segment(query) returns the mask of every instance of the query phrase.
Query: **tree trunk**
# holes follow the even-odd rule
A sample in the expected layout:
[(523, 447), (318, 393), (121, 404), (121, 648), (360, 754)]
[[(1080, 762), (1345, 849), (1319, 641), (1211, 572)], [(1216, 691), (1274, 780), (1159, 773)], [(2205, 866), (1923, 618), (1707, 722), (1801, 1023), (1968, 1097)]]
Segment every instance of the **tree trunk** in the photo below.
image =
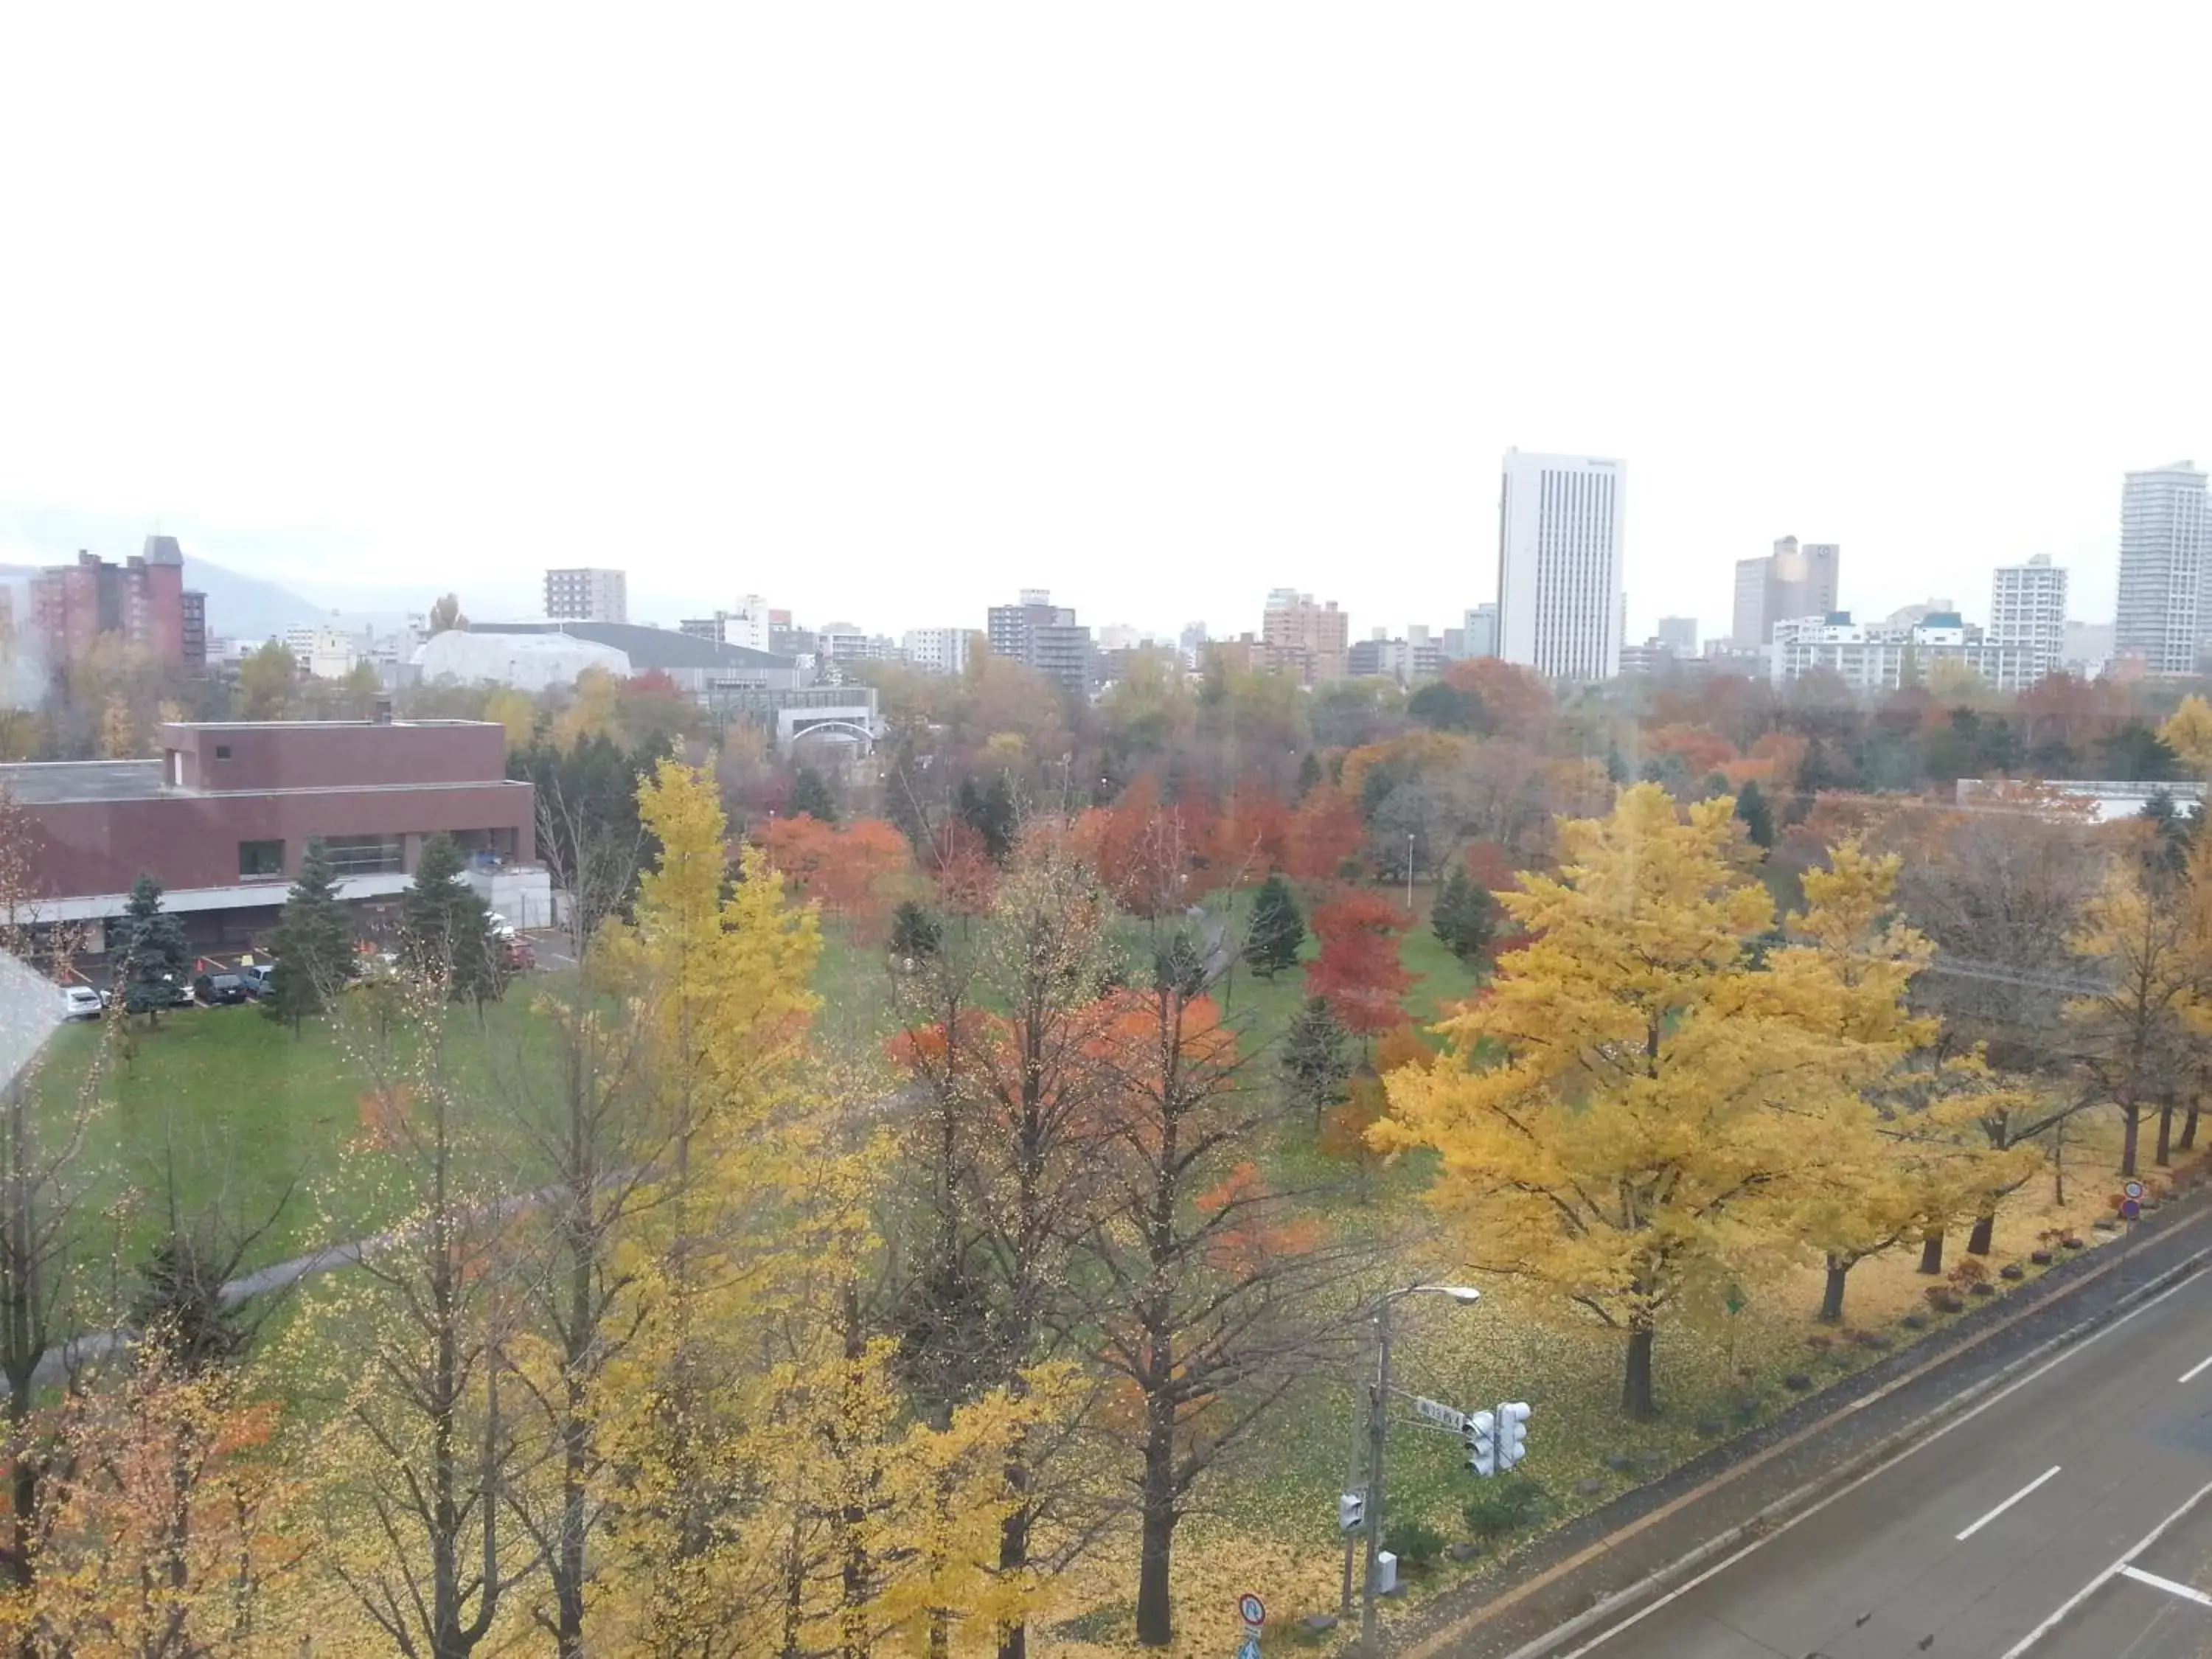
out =
[(1933, 1229), (1924, 1234), (1923, 1249), (1917, 1272), (1924, 1275), (1939, 1275), (1942, 1270), (1944, 1246), (1944, 1234), (1941, 1229)]
[(2123, 1108), (2124, 1123), (2124, 1140), (2119, 1175), (2124, 1178), (2131, 1178), (2136, 1176), (2141, 1124), (2141, 1109), (2131, 1104)]
[[(1028, 1565), (1028, 1545), (1030, 1518), (1025, 1504), (1007, 1516), (1002, 1524), (999, 1562), (1001, 1577), (1010, 1582), (1018, 1582)], [(997, 1659), (1026, 1659), (1026, 1623), (1000, 1625), (998, 1634)], [(1018, 1494), (1026, 1491), (1025, 1473), (1018, 1463), (1008, 1466), (1009, 1484)]]
[(2158, 1167), (2167, 1167), (2171, 1164), (2172, 1147), (2172, 1131), (2175, 1106), (2172, 1102), (2161, 1103), (2159, 1110), (2159, 1121), (2154, 1161)]
[(2186, 1110), (2178, 1146), (2179, 1151), (2186, 1152), (2193, 1150), (2198, 1123), (2199, 1106), (2192, 1103)]
[(1839, 1261), (1837, 1256), (1832, 1255), (1827, 1257), (1824, 1292), (1817, 1318), (1823, 1323), (1838, 1323), (1841, 1322), (1848, 1273), (1851, 1264)]
[(1968, 1255), (1986, 1256), (1992, 1252), (1996, 1212), (1992, 1206), (1978, 1212), (1966, 1246)]
[(1172, 1640), (1170, 1585), (1173, 1535), (1177, 1519), (1173, 1486), (1173, 1417), (1155, 1412), (1148, 1428), (1145, 1449), (1141, 1510), (1139, 1572), (1136, 1606), (1136, 1631), (1139, 1642), (1147, 1647), (1166, 1647)]
[(1649, 1313), (1636, 1316), (1630, 1329), (1626, 1352), (1622, 1401), (1623, 1413), (1634, 1421), (1650, 1421), (1657, 1416), (1652, 1379), (1652, 1330)]

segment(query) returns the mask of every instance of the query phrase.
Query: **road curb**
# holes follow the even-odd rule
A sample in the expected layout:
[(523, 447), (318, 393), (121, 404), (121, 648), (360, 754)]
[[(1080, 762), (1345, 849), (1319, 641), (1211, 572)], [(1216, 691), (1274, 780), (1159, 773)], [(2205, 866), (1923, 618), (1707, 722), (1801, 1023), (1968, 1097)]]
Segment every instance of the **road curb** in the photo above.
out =
[[(2002, 1389), (2048, 1358), (2203, 1270), (2212, 1259), (2212, 1244), (2207, 1244), (2141, 1285), (2127, 1291), (2109, 1304), (2002, 1365), (1901, 1428), (1771, 1503), (1750, 1516), (1504, 1656), (1504, 1659), (1542, 1659), (1648, 1597), (1662, 1593), (1671, 1581), (1689, 1575), (1719, 1555), (1749, 1541), (1926, 1438), (1932, 1431), (1985, 1395)], [(1826, 1430), (1858, 1411), (1877, 1395), (1848, 1405), (1807, 1430), (1808, 1434)], [(1934, 1364), (1947, 1363), (1954, 1355), (1936, 1356)], [(2125, 1265), (2123, 1255), (2110, 1264), (2114, 1270)], [(2023, 1310), (2022, 1319), (2043, 1310)]]

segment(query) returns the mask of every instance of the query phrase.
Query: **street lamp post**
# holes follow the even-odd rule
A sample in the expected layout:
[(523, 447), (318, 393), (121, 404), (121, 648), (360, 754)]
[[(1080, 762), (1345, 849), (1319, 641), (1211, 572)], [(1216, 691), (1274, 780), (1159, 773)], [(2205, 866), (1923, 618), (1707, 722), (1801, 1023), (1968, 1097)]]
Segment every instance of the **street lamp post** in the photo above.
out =
[(1376, 1652), (1378, 1559), (1383, 1522), (1385, 1464), (1390, 1376), (1391, 1309), (1396, 1300), (1416, 1294), (1442, 1294), (1458, 1305), (1470, 1305), (1479, 1300), (1480, 1291), (1470, 1285), (1415, 1285), (1388, 1293), (1376, 1304), (1377, 1363), (1368, 1424), (1368, 1478), (1364, 1509), (1365, 1559), (1361, 1608), (1361, 1649), (1370, 1658)]

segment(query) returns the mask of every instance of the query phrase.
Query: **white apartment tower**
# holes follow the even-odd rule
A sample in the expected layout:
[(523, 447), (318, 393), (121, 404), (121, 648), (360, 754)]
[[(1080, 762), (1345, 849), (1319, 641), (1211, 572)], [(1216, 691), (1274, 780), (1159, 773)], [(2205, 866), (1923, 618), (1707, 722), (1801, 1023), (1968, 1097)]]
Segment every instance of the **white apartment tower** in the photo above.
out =
[(2194, 674), (2212, 615), (2203, 592), (2205, 566), (2212, 552), (2212, 508), (2208, 507), (2206, 475), (2185, 459), (2166, 467), (2124, 475), (2115, 638), (2115, 653), (2139, 655), (2150, 674)]
[(970, 629), (940, 627), (905, 630), (900, 646), (909, 665), (926, 672), (944, 675), (958, 675), (964, 672), (968, 660)]
[(627, 623), (626, 573), (620, 569), (586, 568), (546, 570), (544, 581), (544, 614), (550, 620), (615, 623)]
[(2014, 647), (2020, 653), (2022, 684), (2031, 684), (2059, 670), (2066, 656), (2067, 569), (2054, 565), (2049, 555), (2036, 555), (2023, 564), (1997, 567), (1994, 572), (1989, 641), (1991, 644)]
[(1616, 459), (1510, 452), (1504, 457), (1500, 507), (1497, 654), (1552, 678), (1595, 682), (1618, 675), (1621, 643), (1625, 466)]

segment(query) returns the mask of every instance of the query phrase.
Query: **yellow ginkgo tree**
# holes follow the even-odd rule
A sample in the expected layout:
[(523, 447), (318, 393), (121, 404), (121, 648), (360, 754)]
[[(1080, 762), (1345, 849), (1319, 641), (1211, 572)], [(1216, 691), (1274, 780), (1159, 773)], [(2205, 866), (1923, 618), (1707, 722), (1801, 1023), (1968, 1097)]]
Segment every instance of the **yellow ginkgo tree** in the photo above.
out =
[(1652, 1338), (1673, 1311), (1787, 1261), (1803, 1249), (1798, 1207), (1834, 1152), (1850, 1103), (1893, 1065), (1912, 1030), (1897, 1002), (1911, 958), (1861, 965), (1856, 955), (1809, 946), (1765, 968), (1752, 947), (1773, 925), (1771, 900), (1747, 872), (1733, 802), (1724, 797), (1680, 809), (1662, 788), (1648, 783), (1621, 791), (1611, 816), (1561, 825), (1561, 868), (1499, 898), (1532, 944), (1501, 957), (1490, 992), (1440, 1025), (1450, 1048), (1435, 1065), (1400, 1067), (1387, 1079), (1392, 1114), (1372, 1133), (1384, 1148), (1433, 1147), (1442, 1160), (1433, 1199), (1460, 1232), (1470, 1267), (1542, 1282), (1626, 1338), (1622, 1409), (1638, 1419), (1653, 1415)]
[(2200, 778), (2212, 777), (2212, 705), (2193, 693), (2185, 697), (2171, 716), (2159, 726), (2158, 738), (2176, 755), (2191, 776)]

